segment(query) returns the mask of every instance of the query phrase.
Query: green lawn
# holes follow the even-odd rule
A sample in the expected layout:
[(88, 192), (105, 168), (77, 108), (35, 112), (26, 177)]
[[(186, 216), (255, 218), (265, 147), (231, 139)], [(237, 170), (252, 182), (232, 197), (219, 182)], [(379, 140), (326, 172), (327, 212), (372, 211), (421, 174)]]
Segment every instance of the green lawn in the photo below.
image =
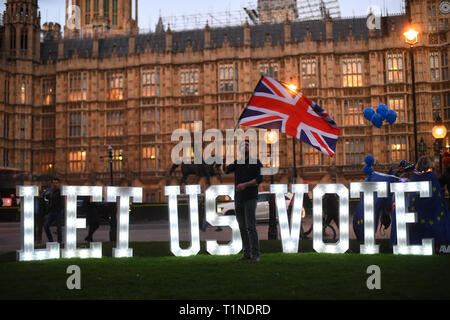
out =
[[(105, 257), (101, 259), (64, 259), (35, 262), (16, 262), (14, 253), (0, 255), (0, 300), (9, 299), (191, 299), (269, 299), (450, 299), (450, 255), (437, 255), (424, 257), (412, 256), (395, 256), (391, 254), (361, 255), (357, 253), (337, 254), (317, 254), (311, 250), (311, 240), (302, 240), (298, 254), (282, 254), (280, 241), (261, 241), (261, 262), (257, 264), (236, 261), (239, 255), (225, 256), (213, 256), (206, 254), (203, 241), (201, 254), (190, 257), (175, 257), (170, 253), (169, 242), (130, 243), (136, 257), (118, 259), (110, 257), (114, 243), (103, 243), (103, 253)], [(81, 290), (68, 290), (66, 286), (67, 277), (66, 270), (68, 266), (74, 264), (81, 268)], [(381, 290), (367, 290), (366, 281), (369, 276), (366, 272), (367, 267), (374, 264), (381, 268)], [(351, 241), (351, 251), (359, 252), (358, 245), (355, 241)], [(388, 252), (386, 241), (381, 241), (382, 252)]]

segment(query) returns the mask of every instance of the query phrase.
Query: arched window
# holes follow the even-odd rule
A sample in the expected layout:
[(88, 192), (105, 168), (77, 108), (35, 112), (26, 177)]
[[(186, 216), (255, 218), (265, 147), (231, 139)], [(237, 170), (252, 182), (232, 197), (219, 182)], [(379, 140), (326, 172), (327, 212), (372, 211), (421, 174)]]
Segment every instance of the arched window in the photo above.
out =
[(11, 27), (11, 32), (10, 43), (10, 47), (11, 51), (14, 51), (16, 48), (16, 31), (14, 27)]
[(25, 104), (26, 100), (26, 86), (25, 79), (22, 79), (20, 90), (20, 102), (21, 104)]
[(27, 50), (28, 38), (27, 29), (22, 29), (21, 32), (21, 49), (23, 50)]

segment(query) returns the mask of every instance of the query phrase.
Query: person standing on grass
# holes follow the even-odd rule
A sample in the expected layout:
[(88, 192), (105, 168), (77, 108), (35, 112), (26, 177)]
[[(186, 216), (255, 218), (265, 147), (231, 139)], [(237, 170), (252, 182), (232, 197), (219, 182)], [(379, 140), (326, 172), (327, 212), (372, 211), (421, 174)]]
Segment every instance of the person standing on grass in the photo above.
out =
[(35, 242), (42, 243), (42, 235), (44, 227), (45, 219), (46, 214), (47, 216), (48, 201), (48, 197), (50, 189), (45, 189), (37, 200), (37, 211), (35, 206), (36, 222)]
[(53, 242), (53, 237), (51, 233), (50, 227), (52, 222), (56, 220), (58, 241), (61, 245), (62, 241), (62, 219), (64, 207), (64, 199), (61, 195), (60, 182), (58, 178), (54, 178), (52, 181), (52, 187), (49, 194), (48, 213), (47, 219), (44, 228), (49, 242)]
[(260, 249), (258, 235), (256, 227), (256, 208), (258, 196), (258, 185), (262, 182), (261, 169), (262, 165), (259, 160), (250, 158), (249, 147), (249, 141), (247, 140), (241, 144), (241, 149), (243, 146), (244, 158), (245, 161), (235, 161), (226, 167), (224, 171), (226, 174), (234, 172), (235, 176), (235, 206), (236, 216), (238, 223), (243, 244), (243, 255), (238, 261), (249, 261), (255, 263), (259, 262)]

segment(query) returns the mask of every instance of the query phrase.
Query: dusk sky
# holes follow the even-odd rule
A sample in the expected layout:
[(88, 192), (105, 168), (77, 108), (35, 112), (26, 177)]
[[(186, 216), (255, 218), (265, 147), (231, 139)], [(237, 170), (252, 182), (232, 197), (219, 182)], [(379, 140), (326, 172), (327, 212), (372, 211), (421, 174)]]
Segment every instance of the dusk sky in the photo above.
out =
[[(243, 13), (243, 7), (255, 8), (257, 4), (257, 0), (227, 0), (223, 1), (197, 0), (188, 1), (184, 0), (156, 1), (154, 0), (139, 0), (139, 28), (155, 30), (154, 29), (160, 15), (163, 17), (169, 17), (176, 16), (181, 18), (183, 15), (206, 14), (210, 13), (239, 12)], [(386, 10), (390, 14), (401, 13), (404, 0), (338, 0), (342, 17), (362, 16), (367, 14), (368, 6), (375, 5)], [(63, 27), (64, 23), (65, 0), (39, 0), (39, 9), (41, 12), (41, 23), (48, 22), (59, 22)], [(6, 0), (0, 0), (0, 10), (4, 12)]]

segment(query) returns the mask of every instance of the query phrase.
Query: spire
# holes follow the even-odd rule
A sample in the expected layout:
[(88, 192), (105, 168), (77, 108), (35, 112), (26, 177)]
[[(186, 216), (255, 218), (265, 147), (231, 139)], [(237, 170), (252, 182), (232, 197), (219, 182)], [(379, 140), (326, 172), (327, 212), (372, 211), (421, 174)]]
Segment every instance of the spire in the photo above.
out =
[(158, 22), (155, 27), (155, 33), (164, 33), (165, 31), (165, 29), (162, 19), (161, 15), (158, 20)]

